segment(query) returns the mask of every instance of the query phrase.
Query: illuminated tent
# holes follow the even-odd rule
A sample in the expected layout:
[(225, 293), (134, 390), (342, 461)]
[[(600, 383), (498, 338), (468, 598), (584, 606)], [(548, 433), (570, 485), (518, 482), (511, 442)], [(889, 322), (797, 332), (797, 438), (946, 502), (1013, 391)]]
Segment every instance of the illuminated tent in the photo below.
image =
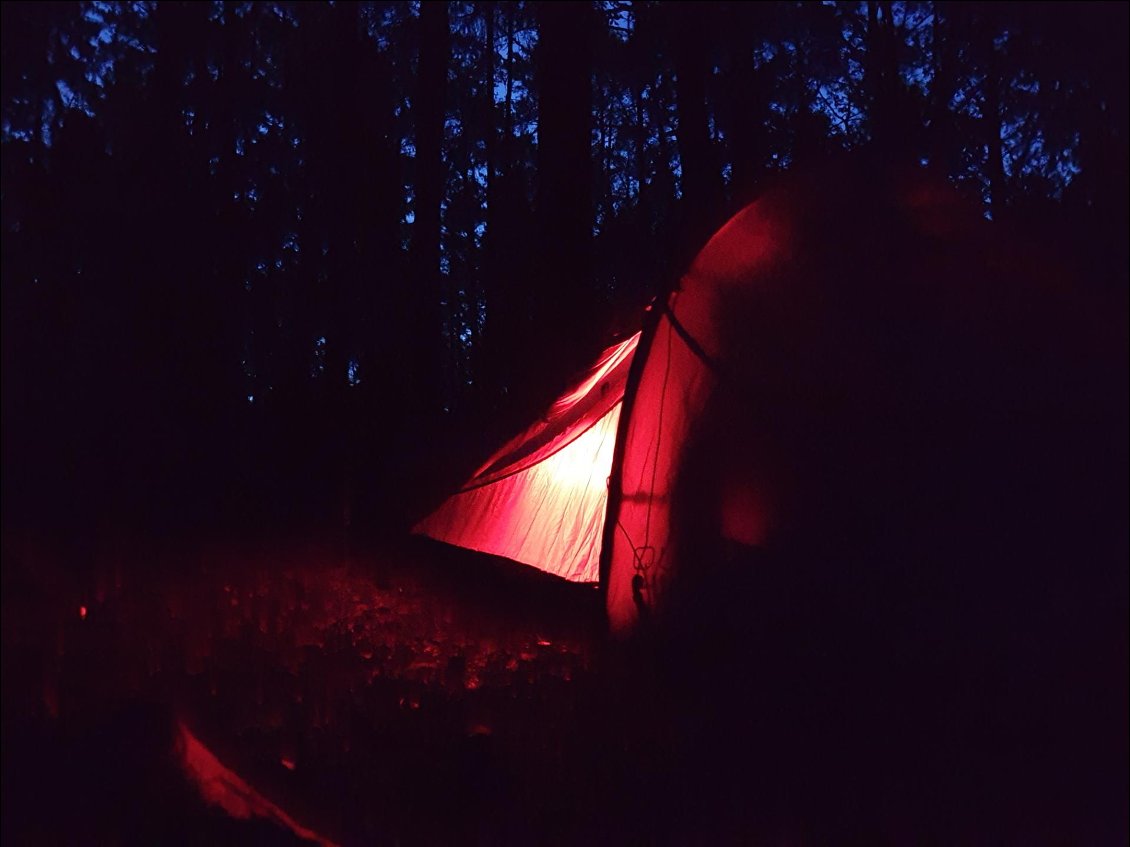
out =
[[(948, 453), (928, 447), (946, 432), (989, 431), (981, 413), (995, 404), (1008, 421), (1034, 397), (1053, 396), (1032, 353), (1066, 333), (1067, 298), (1034, 252), (1011, 248), (946, 185), (911, 173), (883, 183), (867, 168), (803, 176), (746, 207), (714, 234), (671, 290), (648, 309), (640, 332), (605, 350), (593, 367), (534, 424), (493, 455), (463, 488), (417, 525), (415, 531), (452, 544), (512, 559), (572, 581), (600, 584), (612, 632), (623, 633), (701, 589), (711, 596), (727, 590), (725, 572), (705, 573), (712, 563), (748, 560), (745, 552), (787, 539), (844, 537), (872, 515), (879, 500), (913, 491), (892, 444), (925, 460)], [(981, 473), (972, 458), (962, 471)], [(925, 431), (932, 435), (921, 445), (912, 439)], [(956, 450), (955, 457), (991, 454)]]
[[(774, 226), (755, 203), (737, 215), (709, 241), (675, 290), (648, 311), (642, 330), (605, 350), (580, 381), (551, 405), (545, 416), (494, 453), (460, 490), (416, 526), (414, 531), (451, 544), (508, 558), (575, 582), (599, 583), (606, 592), (608, 616), (614, 631), (628, 632), (643, 611), (659, 599), (673, 553), (669, 512), (680, 460), (697, 410), (704, 406), (716, 380), (711, 358), (720, 352), (711, 314), (726, 287), (747, 284), (752, 268), (772, 264)], [(728, 516), (724, 529), (740, 542), (755, 544), (761, 531), (757, 497), (749, 492), (737, 495), (738, 513)]]

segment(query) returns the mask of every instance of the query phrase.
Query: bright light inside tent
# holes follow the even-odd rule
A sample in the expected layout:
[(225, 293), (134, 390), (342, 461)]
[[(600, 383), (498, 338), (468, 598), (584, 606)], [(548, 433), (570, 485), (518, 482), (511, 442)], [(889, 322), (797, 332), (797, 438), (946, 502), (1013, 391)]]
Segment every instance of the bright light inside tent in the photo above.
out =
[(605, 489), (611, 469), (620, 405), (618, 404), (591, 428), (565, 448), (545, 460), (538, 470), (544, 470), (558, 488), (558, 496), (564, 500), (581, 495), (584, 490), (597, 487)]
[(547, 417), (551, 418), (576, 404), (626, 361), (630, 358), (637, 348), (641, 333), (637, 332), (625, 340), (607, 350), (591, 371), (581, 383), (555, 401)]
[(416, 526), (414, 530), (442, 541), (521, 562), (570, 581), (596, 583), (599, 578), (599, 562), (611, 469), (628, 370), (640, 338), (638, 333), (605, 350), (596, 363), (572, 389), (560, 397), (535, 424), (512, 439), (485, 462), (464, 487)]
[(522, 562), (575, 582), (598, 582), (600, 545), (607, 500), (607, 481), (611, 468), (621, 407), (619, 401), (584, 432), (561, 449), (529, 467), (487, 485), (470, 489), (454, 496), (425, 521), (426, 531), (433, 537)]

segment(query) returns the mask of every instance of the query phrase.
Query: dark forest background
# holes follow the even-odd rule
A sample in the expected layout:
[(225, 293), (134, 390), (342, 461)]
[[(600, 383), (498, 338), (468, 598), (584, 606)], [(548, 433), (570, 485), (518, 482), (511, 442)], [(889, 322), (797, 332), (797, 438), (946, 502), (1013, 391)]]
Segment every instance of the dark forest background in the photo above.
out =
[(1009, 219), (1071, 255), (1092, 286), (1127, 288), (1127, 5), (1122, 3), (353, 3), (3, 3), (2, 149), (3, 153), (3, 449), (5, 521), (91, 529), (101, 524), (170, 530), (307, 523), (399, 526), (554, 393), (611, 338), (638, 328), (641, 308), (675, 275), (695, 245), (778, 172), (837, 150), (864, 148), (942, 171), (996, 223)]

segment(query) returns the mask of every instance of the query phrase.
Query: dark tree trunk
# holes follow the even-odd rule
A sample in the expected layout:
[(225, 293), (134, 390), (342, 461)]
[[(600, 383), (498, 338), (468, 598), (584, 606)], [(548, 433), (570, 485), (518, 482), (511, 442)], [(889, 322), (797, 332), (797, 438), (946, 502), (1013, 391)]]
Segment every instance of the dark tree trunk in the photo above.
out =
[(956, 173), (960, 159), (960, 151), (957, 140), (953, 114), (950, 109), (950, 102), (953, 96), (957, 69), (953, 37), (953, 17), (959, 13), (956, 4), (936, 2), (934, 6), (933, 28), (933, 51), (934, 79), (929, 96), (929, 156), (931, 164), (951, 176)]
[[(493, 413), (511, 390), (514, 374), (514, 351), (520, 348), (522, 328), (528, 326), (527, 292), (522, 289), (522, 281), (528, 276), (525, 272), (518, 224), (522, 216), (528, 217), (519, 171), (514, 167), (513, 81), (515, 72), (516, 4), (508, 3), (501, 6), (506, 40), (506, 55), (503, 64), (506, 79), (499, 128), (492, 119), (487, 151), (488, 159), (496, 164), (488, 179), (488, 196), (485, 271), (486, 311), (482, 347), (487, 395), (486, 400)], [(493, 87), (490, 94), (493, 103)]]
[(872, 2), (868, 4), (866, 83), (870, 104), (870, 123), (872, 143), (879, 148), (889, 151), (905, 140), (899, 138), (898, 124), (900, 117), (898, 62), (895, 31), (889, 3)]
[(496, 118), (494, 87), (495, 81), (495, 46), (496, 32), (495, 28), (496, 6), (495, 2), (485, 2), (483, 7), (486, 23), (485, 76), (487, 83), (485, 87), (484, 102), (488, 117), (486, 122), (484, 155), (486, 167), (485, 184), (485, 237), (483, 241), (483, 261), (484, 275), (488, 279), (492, 267), (493, 239), (491, 231), (491, 211), (493, 196), (496, 188), (494, 179), (497, 156), (498, 138), (499, 131)]
[(487, 308), (486, 324), (477, 362), (477, 378), (492, 395), (498, 390), (500, 373), (498, 358), (490, 339), (490, 324), (496, 294), (498, 289), (496, 252), (498, 244), (497, 185), (495, 174), (499, 144), (499, 130), (494, 90), (495, 78), (496, 2), (487, 2), (482, 5), (486, 24), (485, 42), (485, 75), (487, 82), (484, 99), (488, 117), (486, 122), (484, 158), (486, 163), (484, 229), (481, 251), (482, 296)]
[(515, 3), (508, 3), (507, 28), (506, 82), (503, 133), (503, 152), (504, 161), (509, 161), (509, 155), (512, 148), (513, 122), (513, 83), (514, 61), (515, 20), (516, 8)]
[(986, 166), (989, 189), (990, 205), (994, 218), (999, 218), (1008, 205), (1007, 184), (1004, 166), (1001, 101), (1001, 57), (995, 43), (996, 27), (987, 20), (983, 21), (987, 55), (987, 72), (983, 83), (984, 97), (984, 128), (986, 143)]
[(435, 408), (440, 401), (438, 389), (442, 384), (442, 317), (440, 307), (441, 207), (444, 191), (445, 173), (442, 149), (445, 122), (447, 65), (450, 47), (447, 4), (442, 2), (421, 3), (419, 20), (420, 36), (416, 97), (414, 105), (416, 133), (416, 182), (411, 265), (412, 295), (417, 354), (415, 360), (417, 399), (426, 408)]
[(730, 195), (739, 198), (746, 198), (752, 195), (767, 159), (764, 128), (767, 108), (764, 79), (753, 63), (752, 48), (761, 6), (755, 3), (733, 3), (729, 8), (728, 22), (729, 60), (724, 89), (729, 120), (729, 148), (732, 170)]
[(711, 144), (707, 103), (706, 84), (708, 72), (707, 23), (704, 18), (710, 8), (707, 4), (677, 3), (669, 11), (669, 40), (674, 49), (678, 119), (678, 147), (682, 173), (682, 185), (685, 220), (691, 228), (698, 228), (711, 219), (722, 195), (721, 177)]
[(592, 267), (592, 235), (593, 215), (591, 130), (592, 126), (591, 39), (595, 21), (590, 3), (555, 2), (538, 5), (539, 38), (535, 69), (539, 101), (538, 150), (539, 159), (537, 204), (540, 229), (539, 281), (541, 285), (540, 304), (535, 316), (539, 347), (549, 356), (546, 364), (558, 371), (576, 366), (589, 352), (594, 339)]

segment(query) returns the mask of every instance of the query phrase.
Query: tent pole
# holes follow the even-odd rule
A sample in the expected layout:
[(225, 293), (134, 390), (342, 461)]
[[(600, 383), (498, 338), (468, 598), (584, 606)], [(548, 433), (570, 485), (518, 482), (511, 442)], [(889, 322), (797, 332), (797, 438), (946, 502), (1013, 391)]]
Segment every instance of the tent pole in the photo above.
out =
[(665, 311), (660, 302), (671, 296), (669, 287), (647, 307), (639, 341), (630, 366), (621, 407), (608, 483), (608, 491), (599, 562), (599, 588), (602, 601), (607, 605), (607, 595), (615, 530), (619, 515), (622, 496), (622, 476), (625, 444), (635, 399), (644, 368), (657, 327)]

